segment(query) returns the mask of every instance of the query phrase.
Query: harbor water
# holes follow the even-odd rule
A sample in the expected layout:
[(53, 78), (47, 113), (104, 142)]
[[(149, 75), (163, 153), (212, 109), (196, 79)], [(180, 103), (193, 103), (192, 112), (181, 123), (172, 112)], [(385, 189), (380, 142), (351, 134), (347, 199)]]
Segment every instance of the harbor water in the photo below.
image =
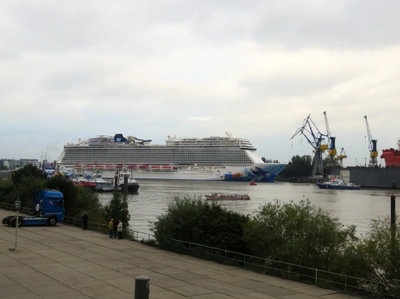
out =
[[(176, 197), (182, 198), (186, 196), (195, 197), (199, 200), (205, 200), (205, 195), (215, 192), (234, 193), (247, 193), (252, 200), (238, 201), (219, 201), (221, 206), (232, 211), (245, 214), (253, 214), (261, 205), (271, 202), (277, 199), (285, 203), (293, 202), (295, 203), (308, 198), (312, 204), (326, 211), (333, 217), (338, 218), (339, 222), (345, 226), (356, 225), (357, 235), (362, 235), (370, 232), (373, 220), (390, 217), (390, 207), (392, 190), (384, 189), (338, 190), (319, 189), (315, 184), (305, 184), (281, 182), (269, 183), (259, 183), (255, 186), (250, 186), (248, 182), (199, 181), (180, 181), (144, 180), (139, 182), (140, 186), (138, 194), (128, 194), (129, 211), (131, 216), (130, 226), (132, 230), (151, 234), (151, 223), (157, 220), (158, 216), (166, 212), (169, 203), (173, 202)], [(101, 204), (107, 204), (112, 198), (112, 193), (98, 193)], [(396, 215), (400, 212), (400, 201), (396, 206)], [(395, 194), (398, 202), (400, 195)]]

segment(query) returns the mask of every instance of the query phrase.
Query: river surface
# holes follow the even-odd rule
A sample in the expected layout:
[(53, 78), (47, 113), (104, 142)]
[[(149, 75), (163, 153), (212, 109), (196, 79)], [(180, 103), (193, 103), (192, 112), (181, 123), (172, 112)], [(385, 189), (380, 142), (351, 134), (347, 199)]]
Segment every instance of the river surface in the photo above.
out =
[[(332, 190), (320, 189), (314, 184), (305, 184), (281, 182), (269, 183), (259, 183), (255, 186), (250, 186), (248, 182), (192, 181), (160, 181), (144, 180), (139, 182), (140, 186), (138, 194), (128, 194), (128, 201), (129, 210), (131, 217), (130, 226), (132, 230), (151, 234), (151, 223), (157, 220), (157, 216), (161, 215), (167, 210), (168, 204), (173, 202), (176, 197), (182, 198), (187, 195), (192, 197), (196, 196), (200, 200), (205, 200), (205, 195), (214, 192), (237, 193), (247, 193), (252, 200), (240, 201), (219, 201), (221, 206), (232, 211), (245, 214), (252, 214), (262, 205), (277, 199), (283, 202), (288, 203), (292, 201), (296, 203), (304, 199), (309, 199), (312, 204), (330, 213), (332, 217), (338, 218), (340, 223), (346, 226), (355, 225), (357, 229), (357, 235), (363, 235), (370, 231), (373, 220), (380, 218), (390, 217), (391, 198), (392, 190), (376, 189), (346, 190)], [(112, 193), (98, 193), (101, 204), (107, 204), (112, 198)], [(396, 214), (399, 215), (400, 209), (400, 202), (396, 206)], [(395, 194), (399, 199), (399, 194)]]

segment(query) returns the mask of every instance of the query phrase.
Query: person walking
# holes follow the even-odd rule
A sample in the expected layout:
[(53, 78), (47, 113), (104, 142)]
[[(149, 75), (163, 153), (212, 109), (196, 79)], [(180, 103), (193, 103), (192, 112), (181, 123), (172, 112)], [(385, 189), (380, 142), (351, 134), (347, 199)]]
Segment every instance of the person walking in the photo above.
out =
[(111, 218), (108, 224), (109, 228), (109, 238), (113, 238), (114, 231), (114, 227), (113, 218)]
[(89, 218), (87, 213), (85, 211), (82, 217), (82, 226), (83, 230), (87, 230), (88, 226), (88, 224)]
[(123, 227), (122, 220), (119, 220), (119, 222), (117, 226), (118, 236), (119, 239), (122, 239), (122, 235)]
[(118, 221), (114, 221), (113, 223), (114, 227), (114, 233), (113, 236), (115, 240), (117, 237), (117, 233), (118, 235), (117, 231)]

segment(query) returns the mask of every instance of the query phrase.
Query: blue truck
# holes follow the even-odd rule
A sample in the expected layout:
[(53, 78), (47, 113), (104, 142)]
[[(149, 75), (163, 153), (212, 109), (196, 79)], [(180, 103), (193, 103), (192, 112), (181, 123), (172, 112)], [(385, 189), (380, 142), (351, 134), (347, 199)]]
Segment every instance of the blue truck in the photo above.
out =
[(34, 200), (35, 212), (35, 216), (26, 216), (20, 215), (17, 217), (16, 215), (8, 216), (4, 218), (2, 223), (6, 225), (15, 227), (18, 219), (18, 226), (27, 226), (44, 225), (55, 226), (58, 222), (62, 223), (64, 220), (64, 197), (61, 191), (55, 190), (51, 190), (47, 189), (45, 190), (41, 190), (36, 192)]

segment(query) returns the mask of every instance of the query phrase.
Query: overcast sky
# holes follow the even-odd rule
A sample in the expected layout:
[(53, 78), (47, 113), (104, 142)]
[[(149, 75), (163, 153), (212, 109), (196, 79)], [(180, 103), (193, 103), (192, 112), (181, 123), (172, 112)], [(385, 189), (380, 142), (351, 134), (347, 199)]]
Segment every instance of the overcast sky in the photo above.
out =
[(1, 107), (0, 130), (0, 158), (28, 158), (56, 160), (66, 143), (103, 134), (110, 135), (117, 133), (153, 140), (154, 144), (164, 144), (167, 136), (192, 137), (225, 136), (226, 131), (237, 137), (247, 138), (256, 146), (261, 157), (287, 162), (295, 155), (312, 154), (312, 148), (301, 135), (289, 140), (309, 114), (321, 132), (326, 133), (323, 111), (327, 113), (332, 136), (336, 137), (338, 152), (343, 146), (347, 155), (346, 165), (362, 164), (369, 158), (367, 128), (364, 115), (368, 116), (372, 137), (378, 140), (378, 151), (395, 146), (400, 133), (400, 1), (341, 0), (331, 1), (314, 0), (206, 1), (173, 0), (155, 1), (94, 1), (14, 0), (0, 2), (0, 99)]

